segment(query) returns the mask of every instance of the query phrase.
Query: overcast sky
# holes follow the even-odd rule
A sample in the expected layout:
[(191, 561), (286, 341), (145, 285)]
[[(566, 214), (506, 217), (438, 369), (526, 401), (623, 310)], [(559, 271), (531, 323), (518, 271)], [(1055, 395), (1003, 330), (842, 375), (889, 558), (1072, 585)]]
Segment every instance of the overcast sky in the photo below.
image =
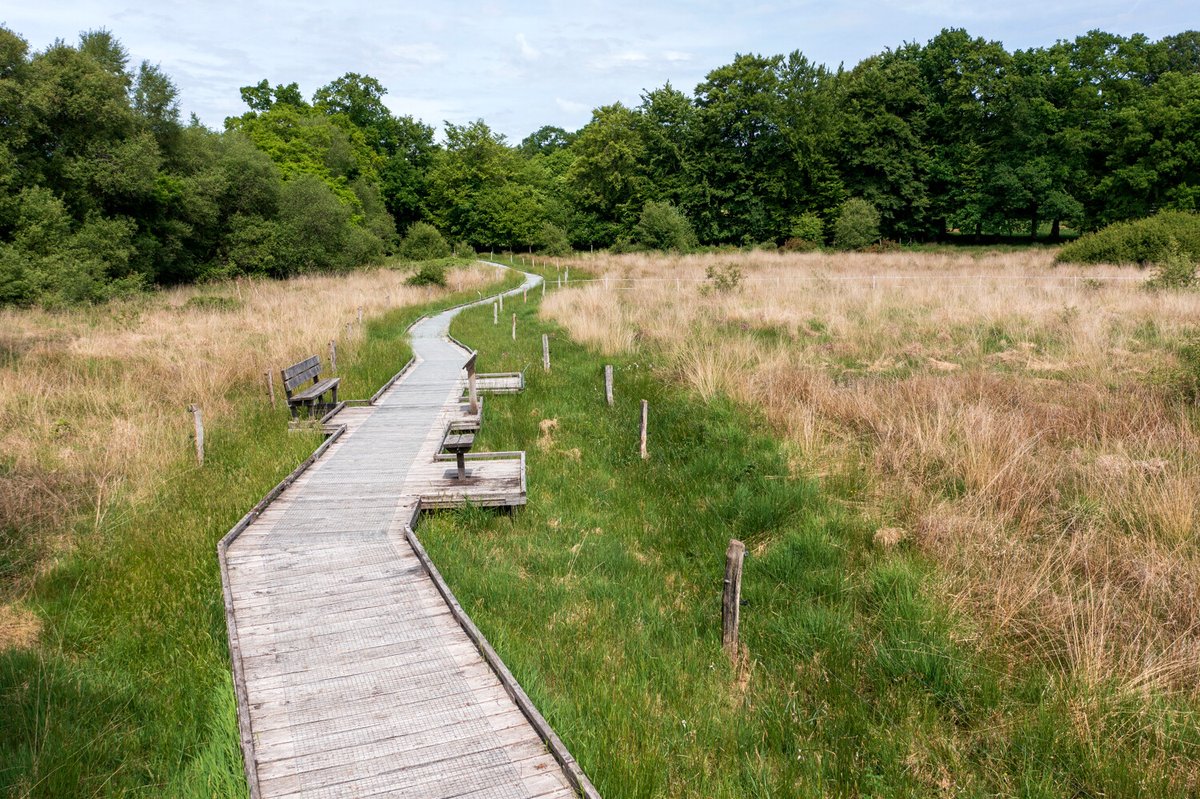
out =
[(497, 2), (368, 2), (158, 0), (140, 3), (93, 0), (6, 1), (0, 21), (40, 50), (59, 37), (73, 43), (81, 30), (108, 27), (128, 48), (134, 61), (156, 61), (178, 83), (184, 115), (194, 111), (207, 126), (221, 128), (224, 118), (245, 111), (237, 89), (266, 77), (272, 84), (298, 82), (306, 96), (346, 71), (372, 74), (390, 91), (385, 100), (394, 113), (412, 115), (436, 126), (482, 118), (515, 142), (544, 124), (574, 129), (588, 122), (592, 108), (617, 101), (635, 105), (643, 92), (669, 82), (689, 94), (711, 69), (730, 62), (736, 53), (782, 54), (798, 49), (818, 64), (852, 66), (864, 57), (907, 41), (925, 42), (944, 27), (964, 27), (972, 34), (1002, 41), (1010, 50), (1045, 45), (1097, 28), (1126, 35), (1141, 31), (1152, 38), (1200, 27), (1200, 9), (1195, 0), (1132, 1), (1123, 0), (890, 0), (886, 2), (672, 2), (665, 0)]

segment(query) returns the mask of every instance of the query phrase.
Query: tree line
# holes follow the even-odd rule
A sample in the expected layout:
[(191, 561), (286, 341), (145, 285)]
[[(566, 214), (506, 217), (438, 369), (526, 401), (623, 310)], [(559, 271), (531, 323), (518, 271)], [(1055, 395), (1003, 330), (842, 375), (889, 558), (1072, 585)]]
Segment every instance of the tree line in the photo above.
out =
[(590, 122), (574, 133), (547, 125), (513, 145), (483, 122), (445, 126), (441, 142), (430, 125), (387, 109), (384, 87), (372, 76), (348, 73), (306, 97), (298, 85), (261, 82), (241, 88), (247, 111), (216, 131), (181, 117), (177, 88), (157, 65), (136, 64), (113, 34), (101, 29), (33, 53), (21, 36), (0, 26), (0, 303), (93, 301), (146, 287), (246, 275), (276, 276), (352, 268), (395, 252), (398, 232), (425, 221), (462, 246), (490, 249), (772, 244), (817, 245), (838, 235), (847, 218), (867, 218), (884, 239), (924, 241), (954, 235), (1059, 235), (1062, 225), (1083, 230), (1168, 209), (1195, 210), (1200, 193), (1200, 33), (1190, 31), (1155, 41), (1094, 31), (1070, 41), (1017, 52), (958, 29), (947, 29), (925, 44), (908, 43), (835, 71), (801, 55), (741, 55), (709, 73), (690, 95), (669, 84), (643, 93), (635, 108), (616, 103), (595, 109)]

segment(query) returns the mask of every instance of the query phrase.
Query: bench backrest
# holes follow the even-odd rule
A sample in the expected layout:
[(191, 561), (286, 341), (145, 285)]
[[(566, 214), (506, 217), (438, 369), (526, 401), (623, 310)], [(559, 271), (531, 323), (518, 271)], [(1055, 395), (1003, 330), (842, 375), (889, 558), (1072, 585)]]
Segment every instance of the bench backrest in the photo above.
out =
[(303, 361), (281, 370), (282, 377), (285, 389), (289, 394), (298, 386), (308, 381), (317, 379), (321, 370), (319, 357), (314, 355)]

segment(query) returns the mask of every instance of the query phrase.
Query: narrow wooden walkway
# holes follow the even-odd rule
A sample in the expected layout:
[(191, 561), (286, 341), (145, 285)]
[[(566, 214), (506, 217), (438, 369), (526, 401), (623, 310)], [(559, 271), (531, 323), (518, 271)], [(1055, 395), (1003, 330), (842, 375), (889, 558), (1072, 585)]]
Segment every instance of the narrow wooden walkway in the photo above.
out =
[(344, 428), (296, 479), (246, 517), (222, 542), (221, 551), (232, 656), (247, 774), (253, 797), (370, 797), (379, 796), (526, 799), (598, 795), (453, 598), (413, 534), (412, 524), (421, 507), (459, 505), (468, 497), (482, 505), (524, 504), (524, 454), (474, 456), (469, 460), (466, 484), (458, 483), (454, 461), (438, 455), (443, 435), (450, 424), (471, 420), (463, 396), (467, 353), (446, 336), (454, 310), (420, 321), (411, 331), (416, 364), (371, 406), (346, 408), (332, 422)]

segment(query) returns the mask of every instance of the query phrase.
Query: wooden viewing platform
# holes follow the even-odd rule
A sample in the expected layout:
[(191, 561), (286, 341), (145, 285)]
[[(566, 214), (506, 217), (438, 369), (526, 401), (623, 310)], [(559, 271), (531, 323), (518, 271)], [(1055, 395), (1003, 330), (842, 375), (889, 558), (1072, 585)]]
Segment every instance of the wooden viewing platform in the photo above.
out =
[[(447, 336), (456, 309), (420, 320), (411, 330), (415, 362), (370, 404), (343, 408), (331, 421), (333, 434), (306, 464), (251, 511), (219, 544), (243, 753), (251, 797), (362, 797), (391, 796), (471, 799), (600, 798), (597, 792), (455, 600), (412, 531), (420, 509), (463, 505), (515, 506), (525, 503), (524, 453), (469, 453), (465, 458), (466, 478), (458, 480), (455, 456), (440, 451), (448, 429), (476, 429), (482, 420), (463, 399), (468, 351)], [(505, 375), (484, 385), (500, 391), (517, 390), (513, 376)], [(540, 281), (529, 275), (518, 292)]]

